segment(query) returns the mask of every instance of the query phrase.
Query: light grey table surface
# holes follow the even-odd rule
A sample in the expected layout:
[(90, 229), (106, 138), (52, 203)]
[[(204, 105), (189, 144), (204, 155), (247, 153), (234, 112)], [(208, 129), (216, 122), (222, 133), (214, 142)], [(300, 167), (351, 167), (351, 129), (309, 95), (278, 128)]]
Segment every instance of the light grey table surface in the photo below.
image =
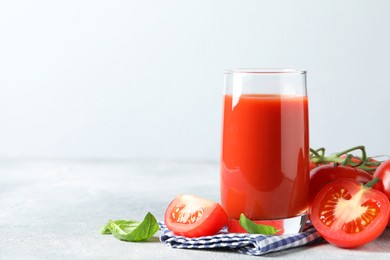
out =
[[(256, 257), (243, 255), (229, 251), (172, 249), (160, 242), (157, 234), (150, 242), (136, 243), (122, 242), (109, 235), (100, 235), (99, 229), (109, 219), (121, 219), (128, 218), (141, 220), (149, 210), (161, 221), (166, 207), (177, 194), (195, 194), (213, 200), (219, 201), (219, 163), (196, 163), (156, 161), (114, 161), (26, 160), (1, 160), (0, 167), (0, 259), (211, 259), (252, 259)], [(377, 240), (360, 248), (352, 250), (340, 249), (325, 243), (272, 253), (261, 257), (266, 258), (301, 259), (390, 259), (390, 232), (388, 228)]]

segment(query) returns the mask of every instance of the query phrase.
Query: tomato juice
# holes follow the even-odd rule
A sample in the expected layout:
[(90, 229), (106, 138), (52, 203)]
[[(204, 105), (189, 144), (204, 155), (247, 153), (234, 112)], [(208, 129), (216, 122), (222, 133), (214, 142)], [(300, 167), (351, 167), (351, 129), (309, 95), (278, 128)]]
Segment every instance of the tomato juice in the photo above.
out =
[(227, 93), (224, 97), (224, 114), (221, 161), (221, 202), (229, 217), (233, 219), (239, 219), (241, 213), (253, 220), (279, 219), (293, 217), (305, 214), (308, 206), (309, 172), (308, 102), (307, 96), (301, 96), (254, 94), (242, 94), (237, 97)]

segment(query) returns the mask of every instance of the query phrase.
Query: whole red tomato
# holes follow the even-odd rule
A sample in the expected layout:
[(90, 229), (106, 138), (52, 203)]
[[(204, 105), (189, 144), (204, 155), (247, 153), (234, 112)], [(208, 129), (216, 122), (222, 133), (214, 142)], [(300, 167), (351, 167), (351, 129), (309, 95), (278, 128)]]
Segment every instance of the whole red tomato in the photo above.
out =
[(228, 221), (228, 217), (225, 211), (220, 204), (206, 199), (191, 195), (178, 195), (169, 205), (164, 216), (164, 220), (167, 227), (175, 234), (188, 237), (196, 237), (212, 235), (216, 234), (220, 229), (226, 225)]
[[(373, 188), (378, 190), (382, 192), (390, 199), (390, 160), (386, 160), (388, 161), (383, 162), (376, 170), (373, 176), (373, 178), (379, 178), (379, 182), (374, 185)], [(390, 227), (390, 214), (389, 216), (389, 220), (387, 226)]]
[(383, 162), (376, 170), (373, 176), (373, 178), (379, 178), (379, 182), (373, 187), (381, 191), (390, 199), (390, 160), (386, 160), (388, 161)]
[(311, 205), (310, 211), (311, 213), (310, 218), (313, 225), (321, 235), (329, 242), (339, 247), (348, 248), (358, 247), (370, 242), (378, 237), (385, 230), (390, 210), (390, 204), (389, 200), (382, 192), (366, 187), (357, 181), (352, 179), (338, 179), (326, 185), (319, 191)]
[(314, 169), (310, 172), (309, 193), (309, 199), (311, 203), (315, 196), (324, 185), (337, 179), (346, 178), (353, 179), (361, 183), (366, 183), (372, 180), (372, 175), (365, 171), (357, 168), (350, 167), (339, 165), (323, 165)]

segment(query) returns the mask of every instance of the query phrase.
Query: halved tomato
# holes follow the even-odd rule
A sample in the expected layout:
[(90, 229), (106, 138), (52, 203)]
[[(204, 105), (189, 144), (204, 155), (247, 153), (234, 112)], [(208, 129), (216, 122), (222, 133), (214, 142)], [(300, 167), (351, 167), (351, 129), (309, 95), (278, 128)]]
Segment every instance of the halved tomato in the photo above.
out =
[(223, 227), (228, 223), (228, 217), (225, 211), (220, 204), (215, 202), (192, 195), (179, 195), (170, 203), (165, 213), (164, 220), (167, 227), (175, 234), (188, 237), (196, 237), (212, 235), (216, 234)]
[(311, 214), (310, 216), (312, 223), (319, 233), (329, 242), (339, 247), (348, 248), (358, 247), (370, 242), (376, 238), (383, 232), (386, 227), (390, 210), (390, 203), (388, 198), (381, 192), (367, 187), (352, 179), (338, 179), (328, 184), (322, 188), (316, 196), (311, 207)]

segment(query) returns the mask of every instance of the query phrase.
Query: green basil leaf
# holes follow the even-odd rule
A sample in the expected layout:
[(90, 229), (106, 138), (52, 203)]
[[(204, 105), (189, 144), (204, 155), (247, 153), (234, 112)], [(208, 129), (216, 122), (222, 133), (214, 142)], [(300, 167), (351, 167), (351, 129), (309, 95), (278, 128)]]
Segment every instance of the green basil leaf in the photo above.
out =
[(110, 220), (100, 230), (101, 234), (111, 234), (120, 240), (134, 242), (144, 241), (152, 237), (159, 229), (159, 227), (156, 219), (149, 211), (142, 222), (131, 220)]
[(148, 212), (144, 219), (130, 234), (130, 236), (132, 241), (142, 241), (146, 240), (150, 238), (159, 230), (159, 226), (155, 217), (149, 212)]
[(137, 227), (140, 223), (139, 221), (129, 220), (118, 220), (112, 221), (114, 220), (110, 220), (106, 223), (107, 224), (100, 229), (101, 234), (112, 234), (111, 229), (122, 229), (126, 234), (126, 232), (129, 233), (130, 232)]
[(277, 231), (274, 226), (265, 225), (257, 224), (250, 220), (251, 219), (246, 218), (244, 214), (241, 214), (240, 217), (240, 224), (248, 233), (255, 234), (259, 234), (272, 235), (276, 234)]

